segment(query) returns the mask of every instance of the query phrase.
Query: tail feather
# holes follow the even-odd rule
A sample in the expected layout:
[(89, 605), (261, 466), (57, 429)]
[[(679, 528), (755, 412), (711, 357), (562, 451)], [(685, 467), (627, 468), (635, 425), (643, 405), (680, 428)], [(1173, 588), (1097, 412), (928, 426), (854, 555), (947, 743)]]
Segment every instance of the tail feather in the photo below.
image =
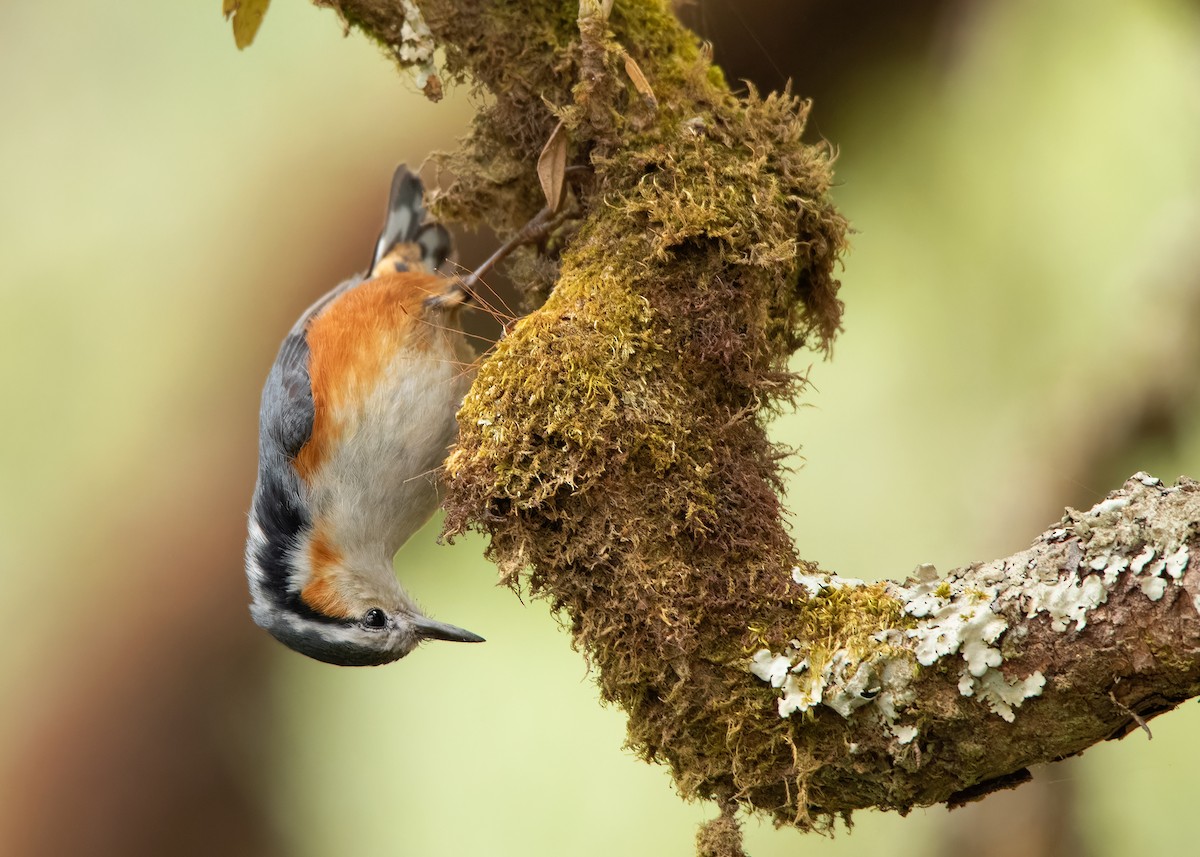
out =
[(374, 272), (383, 260), (397, 250), (405, 250), (400, 245), (415, 245), (411, 251), (395, 254), (405, 258), (419, 254), (420, 263), (432, 273), (446, 260), (451, 248), (450, 234), (441, 224), (423, 224), (425, 213), (423, 201), (424, 190), (421, 180), (402, 163), (394, 172), (385, 223), (376, 244), (370, 270)]
[(430, 223), (421, 228), (416, 240), (421, 248), (422, 262), (432, 271), (440, 267), (446, 260), (451, 252), (452, 240), (449, 231), (442, 225), (438, 223)]

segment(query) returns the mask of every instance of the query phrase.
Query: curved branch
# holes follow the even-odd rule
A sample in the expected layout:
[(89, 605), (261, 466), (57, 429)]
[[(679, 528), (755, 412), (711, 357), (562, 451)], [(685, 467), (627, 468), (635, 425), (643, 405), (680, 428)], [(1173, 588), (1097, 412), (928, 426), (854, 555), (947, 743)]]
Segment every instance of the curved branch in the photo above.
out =
[(788, 731), (800, 754), (815, 764), (804, 780), (810, 812), (835, 813), (866, 806), (900, 810), (940, 802), (957, 805), (1027, 778), (1026, 766), (1073, 756), (1099, 741), (1122, 736), (1200, 692), (1200, 572), (1190, 560), (1200, 524), (1200, 485), (1187, 479), (1171, 489), (1145, 474), (1139, 474), (1088, 512), (1071, 511), (1022, 553), (953, 571), (942, 580), (928, 567), (903, 583), (869, 585), (818, 574), (793, 575), (804, 595), (782, 627), (811, 612), (832, 616), (861, 613), (864, 602), (876, 597), (897, 599), (901, 612), (852, 634), (769, 646), (756, 652), (750, 668), (758, 679), (775, 687), (780, 715), (808, 714), (807, 723)]
[[(416, 14), (445, 52), (448, 78), (469, 76), (493, 94), (462, 150), (448, 159), (457, 177), (438, 205), (439, 216), (514, 229), (542, 206), (535, 156), (559, 120), (570, 135), (573, 162), (590, 164), (594, 177), (579, 194), (580, 222), (545, 259), (526, 258), (518, 276), (532, 295), (554, 291), (485, 360), (460, 414), (459, 445), (449, 459), (448, 533), (475, 526), (491, 535), (489, 553), (512, 584), (523, 583), (569, 616), (573, 635), (595, 666), (602, 694), (628, 711), (630, 746), (670, 767), (683, 795), (718, 799), (723, 815), (700, 838), (704, 853), (737, 853), (735, 806), (759, 809), (806, 830), (868, 805), (893, 809), (971, 798), (1020, 780), (1028, 764), (1066, 756), (1125, 731), (1200, 691), (1200, 578), (1189, 562), (1200, 515), (1200, 494), (1190, 481), (1170, 490), (1141, 474), (1093, 511), (1072, 514), (1019, 555), (934, 578), (871, 585), (834, 578), (797, 556), (783, 526), (777, 493), (782, 452), (768, 441), (763, 425), (774, 404), (790, 400), (804, 385), (786, 370), (788, 357), (808, 339), (827, 349), (841, 321), (834, 266), (844, 246), (846, 224), (829, 203), (831, 152), (801, 142), (807, 105), (788, 96), (734, 98), (705, 54), (659, 0), (504, 3), (479, 0), (320, 0), (387, 47), (403, 65)], [(645, 79), (622, 72), (627, 56)]]

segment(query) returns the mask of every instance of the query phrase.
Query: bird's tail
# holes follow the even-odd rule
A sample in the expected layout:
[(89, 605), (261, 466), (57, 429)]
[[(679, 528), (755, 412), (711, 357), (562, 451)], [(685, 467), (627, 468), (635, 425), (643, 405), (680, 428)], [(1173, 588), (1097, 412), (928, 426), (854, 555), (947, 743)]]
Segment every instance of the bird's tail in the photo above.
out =
[(391, 266), (391, 270), (424, 270), (431, 273), (444, 263), (451, 250), (451, 236), (441, 224), (423, 222), (425, 215), (423, 200), (424, 189), (420, 179), (403, 164), (396, 169), (392, 183), (385, 224), (377, 242), (370, 270), (370, 276), (374, 276)]

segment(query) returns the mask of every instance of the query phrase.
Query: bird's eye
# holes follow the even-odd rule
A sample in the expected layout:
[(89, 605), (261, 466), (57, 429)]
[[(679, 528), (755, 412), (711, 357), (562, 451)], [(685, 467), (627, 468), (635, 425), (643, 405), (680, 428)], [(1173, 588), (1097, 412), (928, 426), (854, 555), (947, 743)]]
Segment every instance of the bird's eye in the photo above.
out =
[(365, 613), (362, 619), (362, 623), (364, 627), (372, 629), (381, 629), (387, 626), (387, 618), (385, 612), (378, 608), (372, 608)]

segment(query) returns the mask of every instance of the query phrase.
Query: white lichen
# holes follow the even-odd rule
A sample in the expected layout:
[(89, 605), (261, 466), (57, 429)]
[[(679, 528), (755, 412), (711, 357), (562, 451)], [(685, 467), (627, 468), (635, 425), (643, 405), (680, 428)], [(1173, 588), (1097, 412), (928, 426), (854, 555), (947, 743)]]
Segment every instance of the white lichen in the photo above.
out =
[(825, 671), (822, 702), (834, 710), (844, 718), (848, 718), (853, 711), (869, 704), (878, 696), (882, 689), (873, 664), (869, 661), (854, 663), (846, 650), (838, 650)]
[(1179, 581), (1182, 577), (1183, 573), (1187, 566), (1189, 561), (1189, 551), (1186, 544), (1165, 558), (1165, 569), (1167, 574), (1175, 581)]
[[(748, 668), (752, 674), (783, 692), (777, 704), (780, 716), (786, 718), (797, 712), (805, 712), (822, 703), (847, 719), (856, 710), (875, 703), (884, 716), (894, 719), (897, 707), (911, 701), (911, 670), (903, 659), (894, 659), (878, 651), (866, 660), (859, 660), (846, 649), (838, 649), (815, 665), (811, 662), (801, 641), (793, 639), (781, 653), (764, 648), (753, 653)], [(844, 588), (865, 586), (865, 581), (828, 574), (805, 574), (797, 567), (793, 572), (793, 579), (813, 599)]]
[(398, 44), (393, 45), (397, 57), (412, 70), (416, 85), (424, 91), (431, 78), (437, 77), (438, 71), (435, 64), (436, 45), (431, 31), (424, 19), (422, 13), (414, 0), (401, 0), (401, 9), (404, 15), (404, 22), (401, 29), (401, 38)]
[(1146, 545), (1142, 551), (1130, 564), (1130, 571), (1139, 582), (1140, 589), (1146, 597), (1153, 601), (1159, 601), (1164, 597), (1169, 583), (1181, 581), (1190, 559), (1189, 548), (1185, 544), (1175, 549), (1171, 546), (1164, 547), (1161, 553), (1154, 546)]
[(1148, 563), (1153, 560), (1156, 554), (1155, 548), (1147, 544), (1141, 553), (1131, 561), (1130, 569), (1133, 575), (1139, 575)]
[(959, 684), (960, 693), (965, 697), (975, 696), (988, 705), (991, 710), (1007, 722), (1013, 722), (1015, 718), (1015, 708), (1020, 706), (1026, 699), (1039, 696), (1045, 685), (1045, 678), (1041, 671), (1036, 671), (1024, 679), (1009, 682), (1000, 670), (991, 670), (981, 677), (963, 678)]
[(1108, 592), (1101, 575), (1090, 574), (1081, 580), (1069, 574), (1052, 583), (1032, 579), (1026, 580), (1020, 591), (1027, 605), (1025, 616), (1030, 619), (1041, 613), (1047, 613), (1051, 620), (1051, 626), (1055, 631), (1064, 632), (1074, 622), (1076, 632), (1086, 626), (1088, 612), (1106, 601)]
[(1141, 584), (1141, 591), (1152, 601), (1156, 601), (1161, 600), (1166, 591), (1167, 581), (1159, 576), (1151, 575), (1145, 578)]
[(815, 597), (827, 592), (849, 587), (855, 587), (866, 586), (865, 581), (854, 578), (844, 578), (830, 573), (806, 574), (797, 566), (792, 571), (792, 576), (794, 581), (804, 587), (810, 597)]
[(882, 689), (875, 699), (875, 706), (883, 721), (890, 724), (895, 723), (900, 716), (900, 712), (914, 702), (916, 694), (913, 684), (917, 670), (911, 660), (905, 657), (893, 657), (883, 660), (880, 672), (880, 682)]
[(782, 688), (783, 694), (778, 703), (780, 717), (787, 717), (796, 711), (805, 712), (821, 702), (824, 689), (824, 677), (821, 672), (811, 672), (809, 659), (801, 654), (799, 641), (794, 641), (781, 653), (775, 653), (765, 648), (754, 652), (749, 667), (752, 674), (776, 688)]
[(988, 607), (996, 594), (994, 589), (966, 589), (946, 599), (931, 597), (938, 605), (930, 611), (931, 595), (925, 594), (906, 606), (906, 611), (915, 616), (924, 616), (926, 620), (906, 633), (916, 642), (915, 654), (918, 662), (924, 666), (931, 666), (943, 657), (960, 652), (971, 675), (981, 676), (990, 668), (999, 666), (1002, 661), (1001, 652), (992, 645), (1007, 628), (1007, 621)]
[(821, 703), (825, 682), (823, 674), (810, 670), (808, 660), (805, 658), (789, 671), (783, 685), (783, 696), (778, 703), (779, 717), (786, 718), (796, 711), (805, 712)]
[[(958, 689), (962, 696), (978, 699), (1009, 723), (1025, 700), (1041, 695), (1048, 680), (1041, 670), (1011, 679), (1006, 675), (1003, 638), (1013, 632), (1016, 647), (1028, 629), (1009, 622), (1045, 616), (1056, 633), (1079, 633), (1087, 627), (1090, 613), (1106, 603), (1116, 586), (1138, 587), (1150, 600), (1161, 600), (1171, 585), (1182, 586), (1189, 561), (1190, 523), (1165, 523), (1130, 516), (1126, 510), (1137, 497), (1128, 494), (1103, 500), (1084, 513), (1069, 510), (1061, 526), (1040, 539), (1030, 550), (1008, 560), (976, 565), (943, 580), (932, 565), (920, 565), (905, 584), (888, 584), (887, 593), (903, 602), (905, 614), (917, 621), (911, 627), (883, 629), (871, 636), (879, 649), (865, 653), (840, 649), (811, 663), (812, 646), (796, 639), (780, 654), (763, 648), (752, 657), (749, 671), (782, 692), (777, 704), (782, 718), (823, 704), (847, 719), (865, 709), (902, 745), (916, 740), (917, 726), (898, 723), (904, 711), (913, 701), (917, 664), (929, 668), (951, 659), (959, 664)], [(794, 568), (793, 579), (811, 599), (845, 588), (866, 585), (860, 580), (827, 574), (808, 574)], [(1146, 491), (1170, 492), (1157, 480), (1141, 472), (1134, 477)], [(1192, 602), (1200, 613), (1199, 591)]]
[[(961, 580), (939, 581), (926, 575), (916, 585), (899, 589), (906, 597), (906, 613), (925, 620), (905, 633), (916, 642), (914, 653), (918, 662), (929, 667), (946, 657), (959, 653), (964, 663), (959, 675), (958, 689), (962, 696), (979, 698), (1001, 717), (1010, 721), (1015, 717), (1014, 710), (1025, 699), (1040, 694), (1045, 678), (1039, 673), (1009, 683), (999, 668), (1003, 662), (1002, 652), (996, 644), (1008, 627), (1008, 620), (993, 608), (1001, 592), (1002, 582), (980, 586)], [(986, 581), (1003, 581), (1006, 571), (1001, 563), (999, 568), (980, 568), (976, 584)]]
[(1130, 566), (1130, 561), (1128, 557), (1117, 555), (1111, 557), (1104, 569), (1103, 580), (1104, 587), (1111, 588), (1115, 584), (1120, 574)]
[(752, 656), (750, 670), (755, 676), (777, 688), (782, 686), (789, 670), (792, 666), (792, 662), (787, 656), (773, 653), (766, 649), (761, 649)]
[(1110, 497), (1096, 504), (1087, 514), (1098, 517), (1107, 514), (1120, 510), (1128, 506), (1130, 501), (1128, 497)]

